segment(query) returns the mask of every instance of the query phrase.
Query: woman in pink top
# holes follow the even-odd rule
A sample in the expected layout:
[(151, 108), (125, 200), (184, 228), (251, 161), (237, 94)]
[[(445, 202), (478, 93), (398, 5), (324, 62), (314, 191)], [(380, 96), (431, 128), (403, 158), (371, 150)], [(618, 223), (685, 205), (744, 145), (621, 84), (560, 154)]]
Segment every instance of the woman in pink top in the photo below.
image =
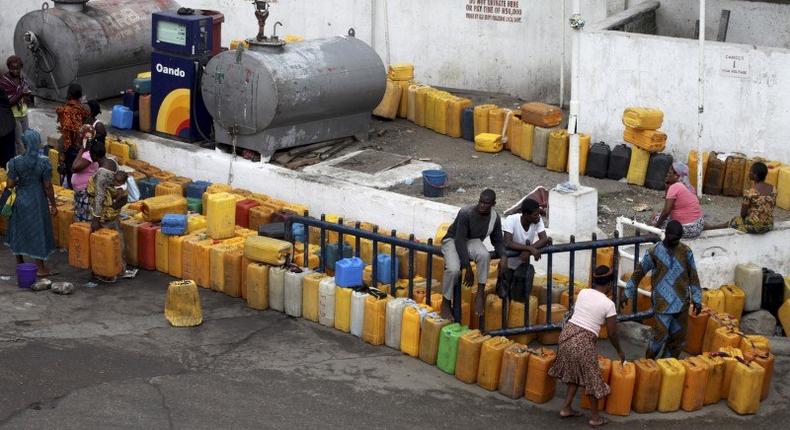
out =
[(675, 162), (666, 174), (665, 181), (667, 188), (664, 208), (662, 212), (654, 218), (652, 225), (663, 229), (668, 221), (673, 220), (680, 222), (683, 227), (683, 238), (694, 238), (700, 235), (704, 227), (704, 218), (699, 201), (688, 177), (689, 171), (688, 167), (682, 162)]
[(105, 149), (103, 143), (95, 140), (90, 140), (91, 145), (89, 150), (84, 146), (80, 148), (79, 152), (73, 163), (72, 168), (73, 173), (71, 178), (71, 182), (74, 190), (74, 205), (75, 219), (77, 222), (86, 221), (90, 221), (88, 195), (86, 189), (89, 181), (99, 168), (99, 163), (105, 156)]
[(571, 407), (579, 386), (584, 387), (590, 400), (591, 409), (590, 426), (599, 427), (606, 424), (607, 420), (598, 413), (598, 400), (610, 394), (611, 390), (604, 380), (597, 359), (597, 350), (596, 345), (601, 325), (606, 324), (609, 340), (617, 352), (621, 362), (625, 362), (625, 356), (620, 346), (617, 330), (617, 316), (615, 304), (609, 297), (613, 277), (611, 269), (606, 266), (597, 266), (593, 278), (593, 288), (581, 290), (572, 309), (572, 317), (564, 325), (559, 340), (557, 358), (548, 373), (551, 377), (559, 379), (568, 386), (565, 402), (560, 412), (561, 418), (577, 417), (583, 415)]

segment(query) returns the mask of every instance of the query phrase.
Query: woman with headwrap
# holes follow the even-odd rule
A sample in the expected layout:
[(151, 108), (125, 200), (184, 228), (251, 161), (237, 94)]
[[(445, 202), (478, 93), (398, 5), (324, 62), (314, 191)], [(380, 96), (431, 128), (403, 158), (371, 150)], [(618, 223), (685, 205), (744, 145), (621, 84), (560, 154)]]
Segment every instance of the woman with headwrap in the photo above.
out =
[(668, 171), (665, 178), (666, 189), (665, 203), (663, 211), (655, 217), (651, 225), (662, 228), (671, 220), (677, 220), (683, 227), (683, 238), (694, 238), (700, 235), (704, 227), (704, 219), (699, 201), (688, 177), (689, 171), (688, 167), (682, 162), (675, 162)]
[(8, 178), (7, 187), (15, 190), (16, 196), (8, 226), (6, 244), (16, 256), (18, 264), (24, 263), (24, 256), (35, 259), (38, 266), (38, 276), (47, 276), (55, 274), (47, 269), (44, 262), (56, 248), (51, 217), (57, 213), (56, 201), (51, 181), (51, 165), (48, 158), (39, 156), (39, 150), (41, 146), (41, 138), (39, 132), (28, 128), (21, 138), (25, 147), (25, 153), (12, 159), (8, 164)]

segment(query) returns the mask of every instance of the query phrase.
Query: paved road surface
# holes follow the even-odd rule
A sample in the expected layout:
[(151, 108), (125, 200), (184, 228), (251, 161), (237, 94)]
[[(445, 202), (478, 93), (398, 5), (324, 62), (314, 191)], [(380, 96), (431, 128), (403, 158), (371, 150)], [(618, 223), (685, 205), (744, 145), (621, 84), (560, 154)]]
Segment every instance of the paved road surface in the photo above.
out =
[[(586, 428), (584, 419), (558, 420), (559, 397), (546, 405), (535, 405), (523, 400), (514, 400), (462, 383), (433, 367), (388, 348), (370, 346), (349, 335), (272, 311), (259, 312), (247, 308), (242, 301), (201, 289), (205, 323), (196, 329), (170, 328), (162, 315), (166, 287), (171, 277), (145, 271), (135, 280), (92, 289), (82, 288), (89, 276), (66, 266), (64, 253), (58, 252), (54, 258), (62, 279), (74, 281), (79, 287), (71, 297), (20, 290), (10, 281), (0, 281), (0, 428), (53, 428), (84, 429), (103, 428), (360, 428), (365, 425), (380, 428), (543, 428), (560, 425), (564, 428)], [(611, 428), (723, 429), (736, 427), (773, 428), (790, 417), (787, 409), (790, 360), (783, 359), (778, 363), (772, 396), (763, 405), (758, 416), (742, 418), (729, 411), (724, 403), (693, 413), (635, 415), (625, 418), (612, 418)], [(0, 253), (0, 274), (11, 274), (13, 258), (5, 248)], [(634, 357), (643, 347), (631, 345), (628, 349)]]

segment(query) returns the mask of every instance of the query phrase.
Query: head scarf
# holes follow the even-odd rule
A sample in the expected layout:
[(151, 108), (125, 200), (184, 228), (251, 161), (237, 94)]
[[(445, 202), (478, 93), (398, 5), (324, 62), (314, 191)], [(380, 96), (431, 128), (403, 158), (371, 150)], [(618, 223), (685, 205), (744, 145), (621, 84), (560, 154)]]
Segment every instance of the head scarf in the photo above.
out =
[(16, 156), (15, 166), (18, 171), (23, 170), (29, 170), (35, 167), (39, 160), (39, 152), (41, 145), (41, 138), (39, 132), (33, 129), (28, 129), (23, 134), (21, 138), (22, 141), (25, 146), (25, 153), (17, 157)]
[(673, 169), (679, 178), (678, 180), (685, 185), (690, 192), (695, 193), (695, 191), (689, 180), (689, 169), (687, 165), (679, 161), (677, 161), (672, 164)]

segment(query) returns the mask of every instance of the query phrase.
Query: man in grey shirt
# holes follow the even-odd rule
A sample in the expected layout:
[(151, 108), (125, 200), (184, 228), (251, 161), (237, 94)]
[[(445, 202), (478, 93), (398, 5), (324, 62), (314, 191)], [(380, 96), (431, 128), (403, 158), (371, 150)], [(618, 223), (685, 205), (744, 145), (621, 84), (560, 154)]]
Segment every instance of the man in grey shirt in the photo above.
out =
[(488, 275), (490, 255), (482, 241), (489, 236), (492, 244), (500, 257), (499, 270), (507, 267), (507, 263), (500, 217), (493, 209), (496, 202), (496, 193), (490, 189), (486, 189), (481, 193), (478, 204), (462, 208), (441, 241), (441, 248), (444, 256), (445, 268), (442, 285), (443, 289), (442, 316), (449, 319), (452, 315), (453, 289), (458, 281), (462, 267), (465, 271), (463, 281), (463, 286), (472, 286), (474, 279), (470, 258), (475, 261), (477, 276), (477, 293), (474, 310), (476, 315), (483, 315), (484, 291)]

